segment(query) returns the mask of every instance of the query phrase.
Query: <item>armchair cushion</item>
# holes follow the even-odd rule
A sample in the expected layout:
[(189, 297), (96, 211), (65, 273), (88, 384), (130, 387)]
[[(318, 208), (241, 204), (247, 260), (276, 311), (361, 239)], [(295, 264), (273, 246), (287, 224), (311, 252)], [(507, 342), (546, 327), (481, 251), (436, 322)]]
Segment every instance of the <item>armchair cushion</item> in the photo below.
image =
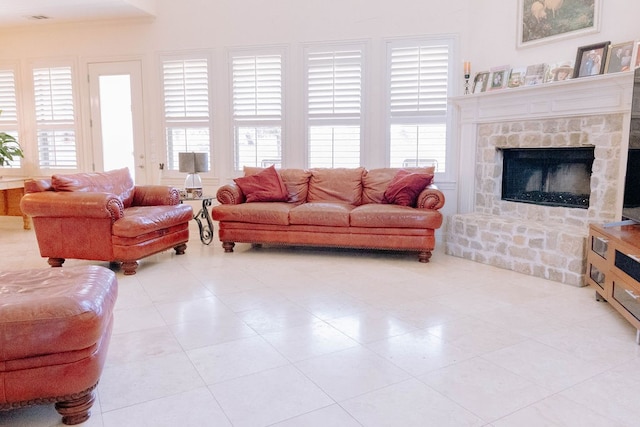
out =
[(121, 200), (125, 208), (127, 208), (132, 205), (134, 194), (134, 184), (127, 168), (123, 168), (106, 172), (98, 173), (83, 173), (59, 175), (53, 175), (51, 179), (53, 191), (78, 192), (106, 192), (114, 194)]

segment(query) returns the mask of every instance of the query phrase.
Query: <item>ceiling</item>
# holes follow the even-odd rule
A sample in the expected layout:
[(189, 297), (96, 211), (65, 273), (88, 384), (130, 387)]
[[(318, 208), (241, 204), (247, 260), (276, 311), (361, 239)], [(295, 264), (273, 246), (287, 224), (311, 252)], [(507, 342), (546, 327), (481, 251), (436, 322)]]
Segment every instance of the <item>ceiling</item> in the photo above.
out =
[(107, 20), (129, 18), (153, 17), (155, 13), (155, 0), (0, 0), (0, 27), (22, 26), (29, 25), (40, 25), (44, 23), (57, 23), (94, 20)]

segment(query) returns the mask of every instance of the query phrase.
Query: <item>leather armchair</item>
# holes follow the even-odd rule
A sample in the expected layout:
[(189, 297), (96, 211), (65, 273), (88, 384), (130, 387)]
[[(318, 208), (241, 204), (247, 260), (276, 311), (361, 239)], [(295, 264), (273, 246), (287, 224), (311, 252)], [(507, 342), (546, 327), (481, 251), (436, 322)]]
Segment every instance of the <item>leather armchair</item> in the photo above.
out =
[(85, 173), (62, 175), (54, 175), (51, 179), (31, 180), (25, 182), (25, 195), (20, 202), (22, 212), (32, 218), (41, 256), (49, 258), (48, 263), (54, 267), (60, 267), (67, 258), (76, 259), (97, 260), (121, 263), (125, 275), (135, 274), (139, 259), (172, 248), (179, 254), (184, 254), (189, 236), (188, 222), (194, 217), (190, 205), (180, 204), (178, 189), (159, 185), (134, 186), (127, 168), (101, 173)]

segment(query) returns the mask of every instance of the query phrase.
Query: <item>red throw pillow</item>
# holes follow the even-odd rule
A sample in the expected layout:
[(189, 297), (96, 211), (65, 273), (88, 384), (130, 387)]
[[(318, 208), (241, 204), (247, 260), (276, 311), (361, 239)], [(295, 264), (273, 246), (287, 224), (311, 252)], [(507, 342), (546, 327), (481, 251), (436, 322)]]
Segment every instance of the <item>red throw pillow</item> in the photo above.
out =
[(279, 174), (275, 169), (275, 166), (270, 166), (259, 173), (234, 179), (234, 180), (245, 196), (247, 202), (262, 202), (287, 201), (288, 193)]
[(415, 206), (418, 197), (421, 191), (432, 182), (434, 175), (427, 173), (412, 173), (405, 170), (400, 170), (394, 177), (387, 188), (384, 193), (384, 203), (395, 204), (405, 206)]

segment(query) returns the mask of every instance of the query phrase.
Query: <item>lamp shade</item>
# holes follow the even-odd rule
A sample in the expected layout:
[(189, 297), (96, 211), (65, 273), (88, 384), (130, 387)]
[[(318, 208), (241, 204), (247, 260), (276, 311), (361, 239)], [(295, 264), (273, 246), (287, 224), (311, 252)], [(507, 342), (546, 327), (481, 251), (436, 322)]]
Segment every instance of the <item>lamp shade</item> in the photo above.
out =
[(181, 152), (179, 155), (179, 171), (185, 173), (189, 173), (191, 174), (201, 172), (208, 172), (208, 153), (185, 152)]

